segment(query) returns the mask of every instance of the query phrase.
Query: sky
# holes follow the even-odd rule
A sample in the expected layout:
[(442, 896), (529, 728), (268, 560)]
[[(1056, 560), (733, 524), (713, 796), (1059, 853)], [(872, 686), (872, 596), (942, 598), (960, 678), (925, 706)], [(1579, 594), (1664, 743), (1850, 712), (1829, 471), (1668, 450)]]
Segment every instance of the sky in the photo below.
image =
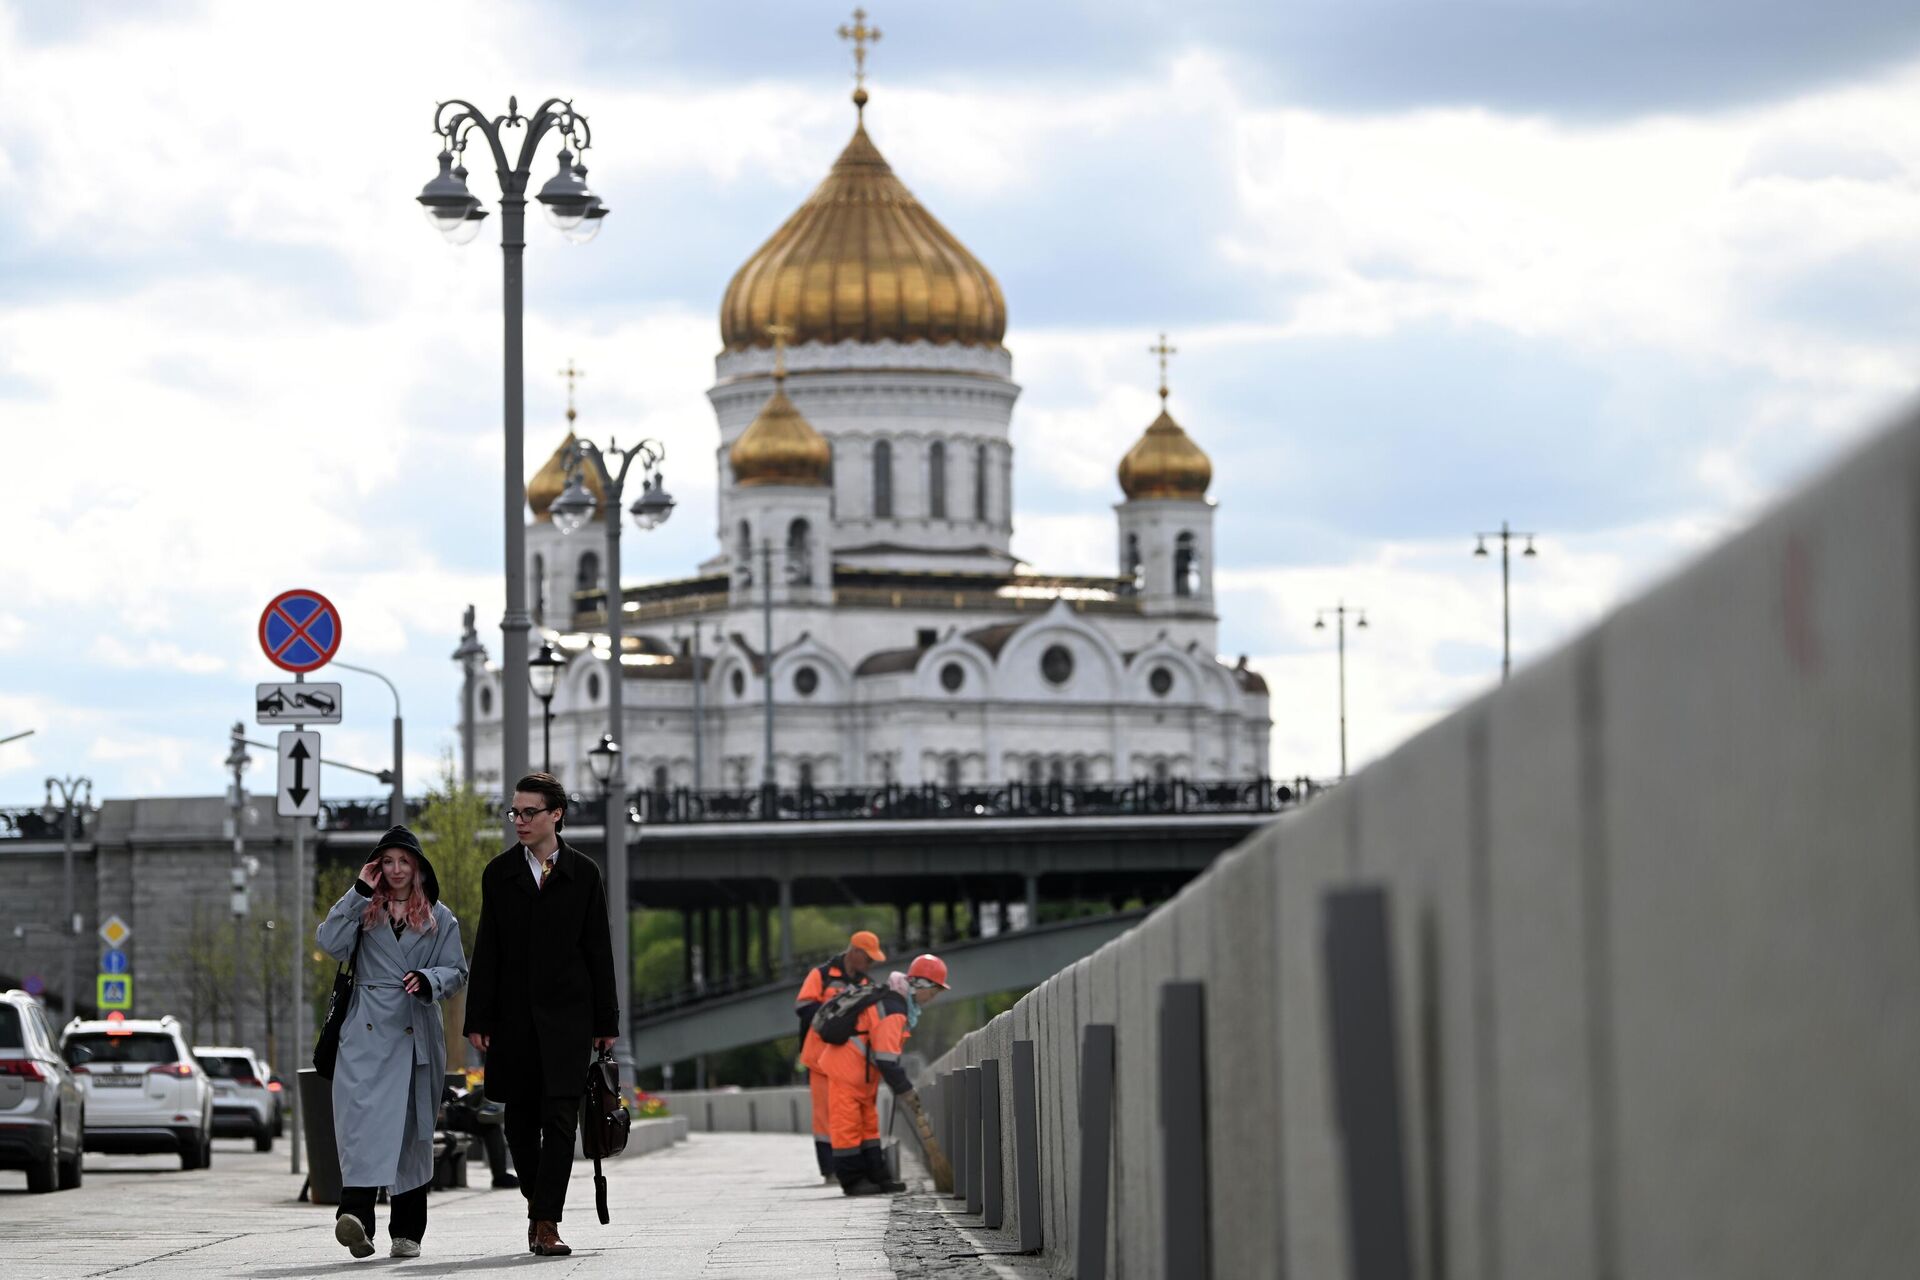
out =
[[(873, 4), (868, 129), (904, 181), (998, 276), (1017, 382), (1015, 549), (1044, 571), (1111, 572), (1114, 465), (1155, 413), (1153, 339), (1172, 337), (1172, 411), (1215, 461), (1221, 649), (1268, 676), (1275, 776), (1338, 772), (1336, 658), (1317, 611), (1345, 600), (1370, 621), (1348, 637), (1349, 752), (1357, 768), (1499, 680), (1499, 562), (1470, 555), (1479, 530), (1535, 530), (1539, 556), (1514, 562), (1514, 661), (1544, 654), (1728, 533), (1877, 428), (1912, 397), (1920, 297), (1920, 6), (1889, 1), (1355, 0)], [(400, 689), (416, 790), (455, 744), (460, 614), (472, 602), (493, 653), (500, 610), (500, 274), (493, 229), (462, 250), (442, 245), (411, 200), (432, 171), (434, 102), (571, 96), (594, 123), (591, 181), (614, 212), (590, 246), (531, 225), (526, 270), (528, 473), (564, 434), (562, 365), (579, 362), (583, 427), (666, 442), (676, 517), (624, 546), (629, 582), (683, 575), (714, 550), (710, 385), (720, 298), (729, 276), (820, 180), (852, 128), (846, 6), (809, 0), (688, 4), (486, 0), (443, 6), (0, 0), (0, 465), (0, 735), (36, 731), (0, 749), (0, 805), (37, 803), (46, 774), (87, 774), (99, 796), (219, 793), (228, 729), (266, 678), (253, 630), (265, 601), (293, 585), (324, 590), (346, 615), (345, 660), (386, 673)], [(326, 754), (377, 769), (387, 762), (392, 699), (377, 681), (340, 671), (349, 710)], [(377, 791), (328, 775), (330, 796)]]

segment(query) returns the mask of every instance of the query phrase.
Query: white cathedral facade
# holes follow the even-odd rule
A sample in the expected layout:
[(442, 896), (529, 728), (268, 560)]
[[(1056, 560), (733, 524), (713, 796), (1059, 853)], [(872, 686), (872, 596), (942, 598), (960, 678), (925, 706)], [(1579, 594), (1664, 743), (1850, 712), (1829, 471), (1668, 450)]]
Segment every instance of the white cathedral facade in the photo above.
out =
[[(616, 591), (624, 615), (622, 759), (633, 788), (742, 788), (761, 784), (771, 696), (774, 778), (782, 787), (1254, 778), (1268, 772), (1268, 689), (1258, 673), (1217, 657), (1210, 461), (1164, 410), (1119, 464), (1113, 575), (1044, 575), (1013, 555), (1011, 419), (1019, 392), (1004, 339), (1007, 307), (995, 278), (907, 191), (869, 139), (862, 121), (825, 181), (731, 279), (721, 309), (722, 346), (709, 396), (717, 418), (718, 548), (691, 576)], [(594, 521), (568, 537), (549, 514), (564, 485), (567, 438), (529, 483), (528, 578), (537, 634), (567, 659), (552, 696), (552, 768), (572, 792), (596, 793), (587, 755), (607, 729), (607, 688), (615, 667), (605, 628), (604, 519), (622, 517), (601, 498)], [(528, 690), (505, 691), (489, 666), (475, 676), (476, 784), (500, 787), (501, 698), (528, 697), (538, 765), (543, 706)]]

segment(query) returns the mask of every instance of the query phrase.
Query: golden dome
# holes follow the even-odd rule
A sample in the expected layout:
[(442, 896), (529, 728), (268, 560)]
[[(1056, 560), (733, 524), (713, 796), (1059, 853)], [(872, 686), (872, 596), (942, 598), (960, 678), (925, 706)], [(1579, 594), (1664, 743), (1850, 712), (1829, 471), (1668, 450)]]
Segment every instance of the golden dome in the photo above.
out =
[[(528, 482), (526, 488), (526, 498), (536, 521), (549, 522), (551, 505), (564, 489), (566, 481), (566, 454), (577, 438), (570, 430), (564, 441)], [(595, 519), (604, 519), (608, 506), (596, 467), (583, 463), (586, 487), (596, 500)]]
[(1211, 461), (1165, 409), (1163, 400), (1163, 410), (1123, 458), (1118, 467), (1118, 481), (1128, 499), (1167, 499), (1204, 500), (1212, 477)]
[(737, 483), (741, 487), (771, 485), (826, 486), (832, 457), (829, 442), (803, 417), (784, 391), (784, 371), (776, 373), (774, 392), (745, 432), (738, 437), (727, 455)]
[(807, 200), (734, 275), (721, 306), (721, 336), (728, 351), (767, 346), (767, 326), (782, 322), (794, 330), (789, 342), (884, 341), (999, 346), (1006, 328), (1006, 304), (994, 276), (918, 202), (892, 171), (860, 124), (829, 174)]

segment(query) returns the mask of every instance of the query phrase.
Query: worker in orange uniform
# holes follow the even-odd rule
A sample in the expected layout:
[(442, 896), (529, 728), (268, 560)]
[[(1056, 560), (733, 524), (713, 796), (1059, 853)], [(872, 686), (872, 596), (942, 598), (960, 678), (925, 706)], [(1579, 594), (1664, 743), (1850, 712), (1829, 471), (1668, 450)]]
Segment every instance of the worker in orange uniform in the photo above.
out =
[(887, 959), (874, 932), (861, 930), (851, 935), (847, 951), (809, 970), (795, 1003), (800, 1025), (802, 1065), (807, 1069), (812, 1111), (812, 1128), (819, 1172), (827, 1182), (836, 1181), (830, 1137), (828, 1081), (817, 1065), (818, 1051), (824, 1047), (811, 1032), (812, 1019), (821, 1006), (851, 987), (869, 985), (871, 965)]
[[(856, 1196), (905, 1191), (905, 1184), (891, 1178), (881, 1146), (876, 1104), (879, 1083), (884, 1079), (900, 1104), (909, 1104), (915, 1094), (900, 1057), (924, 1006), (947, 989), (948, 966), (936, 956), (927, 953), (914, 959), (906, 973), (892, 973), (886, 986), (873, 992), (849, 993), (824, 1007), (829, 1026), (819, 1027), (819, 1069), (829, 1078), (829, 1121), (835, 1172), (845, 1195)], [(836, 1013), (847, 1014), (850, 1028), (830, 1024)]]

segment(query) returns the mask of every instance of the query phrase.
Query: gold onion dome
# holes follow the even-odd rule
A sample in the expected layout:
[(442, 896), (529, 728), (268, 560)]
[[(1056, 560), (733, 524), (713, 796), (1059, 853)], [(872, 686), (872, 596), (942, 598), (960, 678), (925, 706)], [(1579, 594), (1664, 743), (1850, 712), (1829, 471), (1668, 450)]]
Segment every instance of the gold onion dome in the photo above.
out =
[(1212, 477), (1212, 468), (1209, 458), (1164, 408), (1164, 399), (1161, 413), (1122, 459), (1118, 468), (1119, 484), (1128, 499), (1169, 499), (1204, 500)]
[[(568, 449), (576, 443), (576, 435), (570, 430), (564, 441), (528, 482), (526, 489), (526, 498), (536, 521), (551, 521), (550, 508), (566, 486), (566, 457)], [(608, 505), (596, 468), (583, 463), (581, 468), (587, 489), (596, 500), (594, 519), (604, 518)]]
[[(728, 351), (767, 346), (766, 326), (780, 322), (793, 328), (793, 344), (884, 341), (999, 346), (1006, 330), (1006, 307), (1000, 287), (990, 272), (915, 199), (871, 142), (861, 122), (829, 174), (807, 200), (736, 273), (726, 291), (721, 310), (721, 336)], [(854, 99), (864, 107), (864, 89)]]
[(771, 485), (826, 486), (831, 464), (831, 448), (827, 440), (801, 415), (784, 390), (784, 370), (776, 371), (775, 390), (746, 431), (737, 438), (727, 455), (737, 484), (742, 487)]

